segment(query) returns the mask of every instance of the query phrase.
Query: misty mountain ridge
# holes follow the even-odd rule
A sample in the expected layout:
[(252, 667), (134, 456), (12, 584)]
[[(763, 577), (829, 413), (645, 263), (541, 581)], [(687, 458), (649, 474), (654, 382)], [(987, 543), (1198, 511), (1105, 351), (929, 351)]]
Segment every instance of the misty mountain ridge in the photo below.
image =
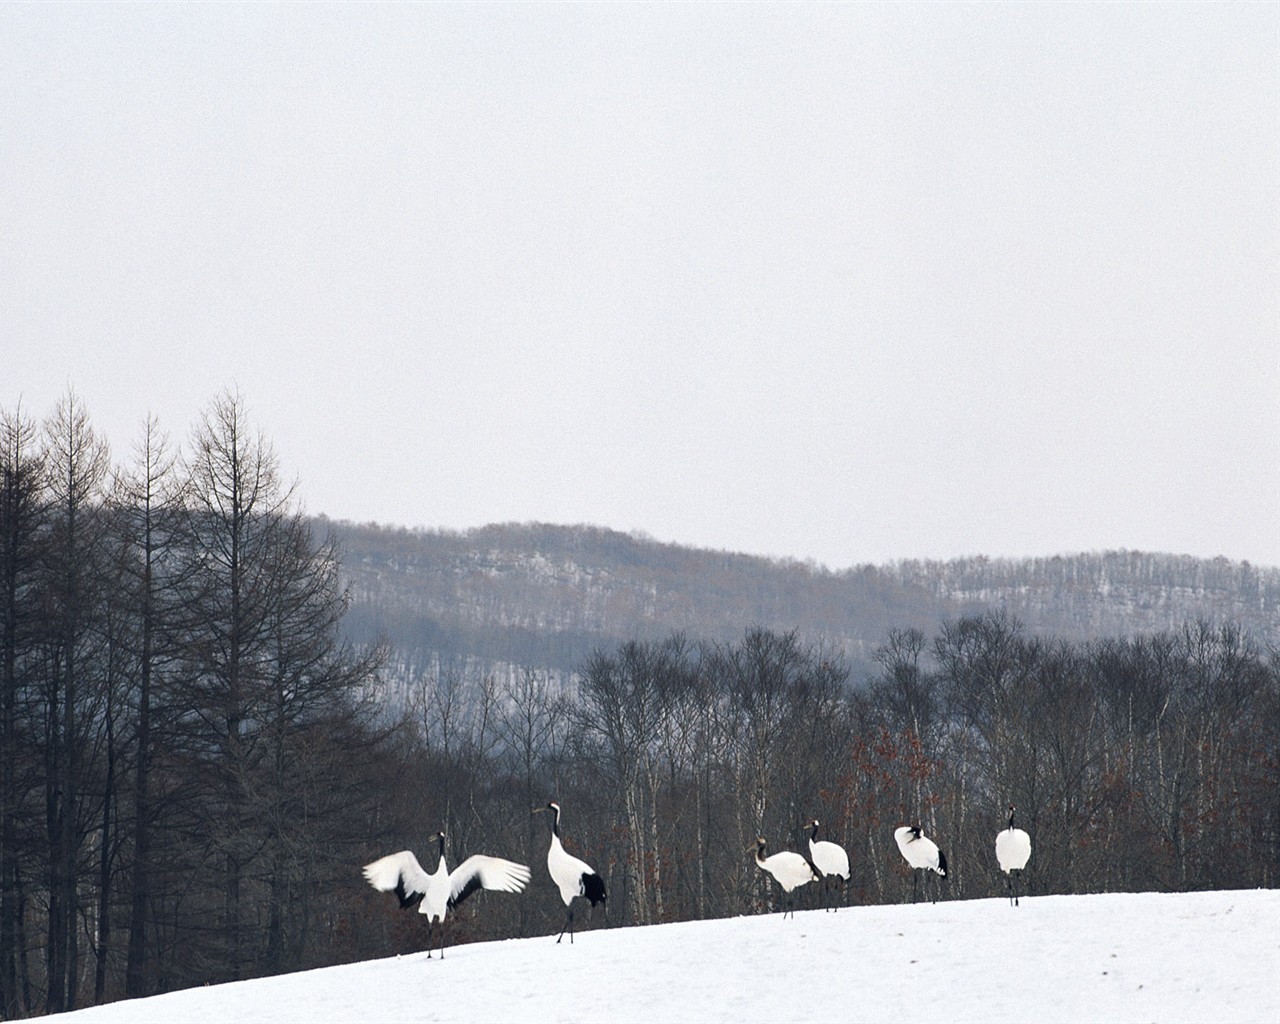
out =
[(528, 668), (564, 677), (578, 669), (595, 649), (609, 650), (630, 639), (659, 639), (679, 630), (695, 640), (733, 641), (754, 625), (799, 636), (846, 656), (856, 681), (875, 671), (874, 653), (892, 628), (916, 627), (931, 637), (941, 622), (998, 609), (1018, 618), (1029, 631), (1074, 640), (1161, 632), (1198, 619), (1236, 622), (1263, 645), (1280, 645), (1280, 571), (1243, 562), (1124, 550), (1033, 558), (970, 558), (904, 561), (834, 570), (808, 562), (693, 548), (595, 526), (512, 522), (453, 532), (319, 519), (317, 530), (333, 530), (343, 553), (343, 572), (352, 600), (343, 631), (356, 644), (386, 638), (393, 652), (387, 679), (395, 689), (425, 672), (500, 673)]

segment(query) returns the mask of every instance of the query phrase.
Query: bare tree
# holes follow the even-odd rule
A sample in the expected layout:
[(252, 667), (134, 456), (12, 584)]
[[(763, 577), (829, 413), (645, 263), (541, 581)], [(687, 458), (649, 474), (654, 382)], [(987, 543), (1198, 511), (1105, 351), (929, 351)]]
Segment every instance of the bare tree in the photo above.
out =
[(580, 683), (579, 725), (598, 754), (608, 774), (612, 791), (618, 795), (628, 840), (628, 913), (631, 921), (647, 924), (651, 912), (650, 887), (649, 835), (645, 785), (650, 749), (657, 736), (660, 700), (654, 652), (648, 645), (633, 641), (623, 645), (615, 656), (598, 650), (589, 660)]
[(77, 883), (85, 829), (82, 786), (82, 729), (93, 724), (86, 710), (96, 696), (93, 692), (94, 652), (105, 557), (105, 518), (101, 512), (109, 465), (108, 447), (94, 433), (82, 401), (71, 391), (59, 403), (44, 427), (51, 533), (46, 550), (43, 586), (48, 613), (44, 681), (47, 712), (46, 774), (46, 806), (49, 843), (47, 1009), (51, 1014), (75, 1007), (78, 972), (80, 896)]
[(0, 415), (0, 947), (0, 1015), (11, 1020), (33, 1009), (29, 978), (18, 952), (25, 944), (22, 908), (25, 900), (22, 876), (21, 824), (24, 788), (19, 781), (20, 766), (24, 761), (19, 729), (20, 699), (30, 684), (28, 676), (38, 617), (38, 604), (32, 599), (38, 588), (39, 552), (38, 536), (45, 515), (43, 467), (37, 445), (37, 427), (19, 412)]
[(251, 956), (245, 942), (245, 907), (242, 901), (248, 865), (260, 850), (247, 818), (252, 755), (262, 702), (268, 699), (281, 549), (276, 533), (289, 514), (290, 491), (282, 485), (275, 455), (265, 440), (251, 431), (243, 400), (229, 392), (214, 400), (197, 427), (188, 464), (189, 543), (197, 562), (186, 586), (186, 616), (192, 642), (187, 645), (185, 673), (192, 740), (186, 747), (196, 763), (189, 768), (189, 782), (203, 781), (202, 792), (192, 793), (200, 830), (211, 846), (206, 855), (219, 866), (220, 951), (214, 954), (226, 980), (240, 979)]
[(193, 932), (194, 966), (216, 979), (282, 969), (297, 960), (308, 943), (312, 900), (299, 898), (322, 864), (329, 871), (335, 846), (352, 842), (338, 819), (360, 813), (368, 797), (346, 784), (340, 755), (371, 723), (374, 710), (363, 696), (385, 653), (379, 650), (357, 652), (341, 642), (337, 628), (348, 602), (339, 575), (340, 555), (331, 535), (318, 543), (280, 480), (276, 459), (266, 441), (251, 431), (240, 397), (225, 394), (214, 402), (197, 429), (188, 466), (186, 538), (194, 568), (183, 579), (184, 606), (182, 759), (179, 764), (194, 842), (186, 856), (217, 867), (210, 887), (193, 895), (217, 905), (219, 926), (213, 934)]
[(175, 659), (180, 630), (178, 620), (180, 585), (190, 563), (182, 546), (184, 501), (176, 456), (154, 416), (147, 418), (133, 452), (132, 466), (117, 475), (112, 491), (113, 521), (121, 568), (122, 621), (118, 639), (128, 652), (128, 699), (132, 708), (133, 746), (132, 815), (125, 995), (134, 998), (149, 992), (147, 969), (147, 906), (155, 887), (151, 872), (153, 835), (156, 815), (152, 766), (155, 755), (155, 718), (157, 711), (168, 717), (172, 703), (163, 686), (166, 672)]
[[(496, 712), (498, 727), (506, 760), (519, 783), (522, 800), (516, 809), (518, 814), (539, 804), (546, 789), (546, 765), (563, 743), (566, 707), (565, 695), (553, 683), (548, 673), (525, 667), (502, 684)], [(532, 814), (522, 814), (525, 822), (523, 852), (526, 863), (535, 863), (541, 833)], [(520, 935), (530, 932), (529, 901), (523, 899), (520, 903)]]

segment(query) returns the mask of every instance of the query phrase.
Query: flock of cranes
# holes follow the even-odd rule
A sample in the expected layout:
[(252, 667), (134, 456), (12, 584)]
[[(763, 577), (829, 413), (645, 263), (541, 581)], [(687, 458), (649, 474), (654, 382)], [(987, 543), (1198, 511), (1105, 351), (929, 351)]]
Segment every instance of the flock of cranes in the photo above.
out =
[[(379, 858), (363, 867), (364, 877), (376, 890), (395, 893), (402, 910), (415, 906), (428, 918), (428, 959), (431, 955), (432, 928), (437, 930), (441, 960), (444, 955), (444, 927), (446, 915), (479, 888), (519, 894), (530, 881), (532, 873), (527, 866), (498, 857), (479, 854), (470, 856), (450, 873), (445, 860), (445, 832), (436, 832), (439, 854), (436, 872), (427, 874), (412, 851), (405, 850)], [(785, 850), (767, 856), (767, 839), (759, 836), (753, 846), (757, 867), (775, 879), (786, 895), (783, 917), (794, 916), (794, 890), (812, 882), (821, 883), (820, 898), (826, 910), (836, 910), (826, 902), (830, 888), (840, 893), (851, 875), (848, 853), (836, 843), (816, 838), (822, 823), (815, 819), (803, 828), (809, 839), (809, 855)], [(557, 945), (567, 930), (573, 944), (574, 900), (583, 898), (593, 907), (603, 904), (607, 920), (607, 892), (602, 878), (587, 863), (565, 851), (560, 834), (561, 808), (555, 801), (533, 809), (533, 813), (551, 812), (547, 867), (567, 912)], [(942, 849), (917, 826), (901, 826), (894, 831), (895, 842), (912, 871), (914, 902), (920, 873), (934, 872), (942, 880), (947, 877), (947, 861)], [(1030, 835), (1014, 825), (1016, 807), (1008, 805), (1008, 827), (997, 834), (995, 845), (997, 863), (1005, 876), (1011, 905), (1020, 905), (1014, 879), (1027, 866), (1031, 853)]]
[[(849, 878), (849, 860), (846, 851), (836, 843), (816, 840), (820, 823), (815, 819), (803, 829), (809, 836), (810, 856), (786, 851), (766, 856), (767, 842), (760, 836), (754, 846), (756, 865), (775, 879), (786, 895), (783, 917), (789, 912), (794, 918), (793, 894), (796, 889), (811, 882), (834, 882), (838, 891)], [(912, 870), (913, 902), (917, 899), (920, 874), (936, 873), (939, 882), (947, 877), (948, 868), (945, 854), (933, 840), (927, 837), (918, 825), (897, 827), (894, 837), (901, 854)], [(1019, 876), (1031, 857), (1031, 842), (1029, 834), (1014, 825), (1016, 807), (1008, 805), (1008, 827), (997, 834), (995, 848), (997, 863), (1005, 875), (1011, 905), (1020, 905), (1014, 876)]]

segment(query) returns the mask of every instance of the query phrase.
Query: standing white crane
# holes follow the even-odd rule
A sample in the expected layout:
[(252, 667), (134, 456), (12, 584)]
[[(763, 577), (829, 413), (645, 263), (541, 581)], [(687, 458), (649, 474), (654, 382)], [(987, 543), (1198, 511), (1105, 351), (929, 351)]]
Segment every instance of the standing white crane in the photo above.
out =
[(902, 826), (895, 830), (894, 837), (902, 854), (912, 869), (913, 885), (913, 903), (918, 898), (918, 870), (932, 870), (942, 878), (947, 877), (947, 862), (944, 854), (934, 842), (925, 836), (919, 826)]
[(558, 945), (567, 929), (573, 944), (574, 898), (579, 897), (587, 899), (593, 908), (597, 903), (604, 904), (607, 919), (607, 893), (602, 879), (588, 864), (567, 852), (562, 845), (559, 828), (561, 809), (557, 802), (551, 801), (544, 807), (533, 808), (533, 813), (552, 811), (551, 837), (547, 857), (548, 872), (558, 888), (567, 912), (566, 922), (557, 940)]
[(809, 833), (810, 862), (823, 874), (820, 891), (824, 895), (829, 887), (827, 882), (834, 879), (838, 892), (842, 893), (850, 875), (850, 866), (848, 854), (841, 846), (833, 842), (824, 840), (820, 841), (816, 838), (821, 823), (815, 819), (803, 829)]
[(822, 876), (816, 866), (800, 853), (784, 851), (765, 857), (766, 839), (759, 836), (754, 846), (756, 863), (759, 868), (772, 876), (783, 889), (786, 894), (786, 904), (783, 915), (784, 921), (788, 911), (794, 919), (793, 893), (795, 889), (812, 881), (820, 881)]
[(1015, 806), (1010, 804), (1008, 808), (1008, 827), (997, 834), (995, 846), (997, 860), (1001, 870), (1006, 874), (1006, 880), (1011, 902), (1015, 906), (1020, 905), (1014, 883), (1014, 871), (1020, 876), (1031, 855), (1031, 840), (1027, 832), (1014, 826)]
[(395, 892), (402, 910), (417, 905), (419, 913), (428, 916), (428, 958), (431, 958), (431, 930), (438, 926), (441, 960), (444, 954), (444, 922), (448, 911), (455, 908), (472, 893), (481, 888), (514, 893), (522, 891), (532, 876), (529, 867), (505, 859), (483, 855), (472, 855), (450, 873), (447, 868), (445, 854), (446, 834), (441, 830), (435, 836), (439, 845), (439, 861), (435, 874), (427, 874), (411, 851), (406, 850), (385, 856), (363, 867), (363, 874), (369, 884), (379, 891)]

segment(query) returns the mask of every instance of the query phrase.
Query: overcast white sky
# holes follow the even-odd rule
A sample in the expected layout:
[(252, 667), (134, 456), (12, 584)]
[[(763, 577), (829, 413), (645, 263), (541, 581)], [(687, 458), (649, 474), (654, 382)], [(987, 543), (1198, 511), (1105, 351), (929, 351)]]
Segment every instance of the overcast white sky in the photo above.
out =
[(0, 407), (44, 418), (71, 385), (122, 459), (152, 411), (178, 442), (219, 391), (237, 387), (309, 511), (342, 518), (455, 529), (525, 519), (642, 530), (662, 540), (846, 565), (908, 557), (1050, 554), (1121, 547), (1280, 562), (1280, 4), (529, 5), (7, 4), (0, 6)]

